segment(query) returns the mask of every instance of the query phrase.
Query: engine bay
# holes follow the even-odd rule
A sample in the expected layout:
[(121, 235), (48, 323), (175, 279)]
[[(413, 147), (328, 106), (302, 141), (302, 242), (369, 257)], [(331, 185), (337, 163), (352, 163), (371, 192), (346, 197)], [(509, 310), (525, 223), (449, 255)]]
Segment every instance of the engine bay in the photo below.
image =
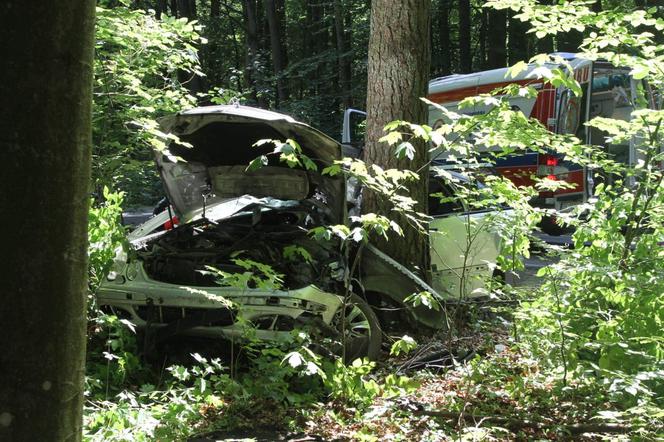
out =
[(217, 274), (206, 271), (208, 266), (230, 273), (242, 273), (248, 270), (237, 264), (237, 260), (248, 260), (268, 265), (283, 278), (283, 289), (297, 289), (312, 284), (324, 290), (334, 291), (342, 276), (337, 275), (342, 257), (338, 250), (338, 245), (333, 242), (321, 242), (309, 236), (309, 229), (326, 224), (328, 220), (327, 209), (320, 197), (299, 201), (287, 201), (273, 200), (265, 204), (255, 204), (229, 218), (218, 221), (203, 218), (177, 227), (144, 244), (136, 251), (148, 276), (157, 281), (198, 287), (222, 285)]

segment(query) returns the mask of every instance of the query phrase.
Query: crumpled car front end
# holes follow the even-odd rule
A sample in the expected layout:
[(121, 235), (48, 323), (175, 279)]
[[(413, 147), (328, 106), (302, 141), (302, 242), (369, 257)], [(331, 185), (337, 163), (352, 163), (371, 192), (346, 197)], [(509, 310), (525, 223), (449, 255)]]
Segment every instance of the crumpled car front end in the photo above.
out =
[[(292, 330), (308, 325), (332, 333), (344, 303), (343, 286), (345, 265), (337, 244), (318, 242), (309, 235), (310, 228), (344, 222), (346, 215), (343, 197), (345, 189), (344, 179), (324, 176), (315, 171), (287, 167), (271, 156), (266, 167), (247, 172), (247, 164), (256, 156), (269, 154), (267, 146), (253, 147), (261, 139), (293, 139), (301, 145), (304, 153), (322, 168), (341, 156), (340, 146), (316, 130), (279, 114), (239, 106), (220, 106), (197, 109), (166, 119), (163, 129), (175, 133), (186, 146), (172, 144), (169, 155), (157, 154), (157, 163), (167, 194), (182, 224), (170, 230), (154, 230), (132, 240), (133, 248), (126, 263), (117, 267), (98, 291), (97, 300), (101, 307), (131, 321), (139, 327), (153, 330), (158, 341), (178, 334), (231, 338), (244, 335), (248, 323), (255, 338), (270, 340), (285, 338)], [(368, 339), (369, 328), (361, 317), (356, 335)], [(167, 222), (171, 214), (163, 212), (160, 216)], [(161, 225), (157, 220), (151, 220), (151, 225)]]

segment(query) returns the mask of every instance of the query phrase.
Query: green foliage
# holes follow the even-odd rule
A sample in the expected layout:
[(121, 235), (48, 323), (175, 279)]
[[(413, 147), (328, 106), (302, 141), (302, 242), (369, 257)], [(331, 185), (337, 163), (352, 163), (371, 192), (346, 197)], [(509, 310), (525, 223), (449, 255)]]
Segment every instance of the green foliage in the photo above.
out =
[(440, 300), (436, 299), (435, 295), (426, 291), (423, 291), (418, 293), (414, 293), (408, 296), (404, 299), (404, 303), (410, 304), (414, 307), (419, 307), (417, 306), (423, 305), (430, 309), (436, 310), (437, 311), (441, 309)]
[[(125, 230), (122, 224), (122, 205), (125, 193), (121, 192), (114, 193), (104, 186), (103, 191), (103, 201), (97, 205), (92, 200), (88, 218), (88, 248), (89, 270), (88, 274), (90, 291), (93, 293), (111, 269), (116, 253), (126, 253), (127, 249)], [(90, 301), (90, 308), (95, 304)]]
[[(294, 139), (288, 139), (284, 142), (277, 140), (264, 139), (256, 142), (253, 147), (259, 147), (268, 144), (274, 145), (274, 149), (268, 155), (273, 155), (278, 157), (279, 161), (287, 164), (291, 168), (298, 167), (315, 172), (318, 168), (312, 159), (303, 154), (301, 146)], [(249, 163), (247, 170), (252, 171), (268, 164), (268, 156), (266, 155), (261, 155)]]
[(216, 276), (219, 284), (223, 286), (234, 287), (242, 290), (252, 288), (268, 290), (274, 290), (281, 289), (283, 285), (283, 275), (275, 272), (271, 266), (248, 259), (235, 258), (230, 260), (239, 267), (245, 270), (244, 272), (228, 272), (217, 269), (213, 267), (207, 266), (207, 272)]
[(417, 347), (417, 343), (411, 336), (405, 335), (393, 343), (390, 350), (390, 354), (397, 356), (409, 353)]
[[(436, 405), (465, 414), (474, 407), (488, 414), (516, 416), (548, 424), (556, 436), (565, 434), (559, 422), (600, 421), (633, 425), (647, 439), (662, 426), (664, 387), (664, 286), (661, 276), (664, 272), (664, 219), (662, 110), (635, 110), (629, 123), (599, 117), (586, 124), (605, 133), (611, 143), (635, 142), (639, 161), (631, 165), (617, 163), (599, 147), (587, 146), (574, 136), (554, 134), (509, 107), (507, 96), (533, 96), (537, 91), (528, 87), (510, 86), (463, 101), (462, 106), (492, 105), (489, 114), (470, 116), (441, 109), (447, 122), (438, 129), (402, 122), (390, 123), (385, 140), (402, 159), (411, 157), (413, 137), (431, 142), (433, 158), (445, 151), (473, 184), (481, 180), (486, 187), (458, 185), (454, 200), (476, 210), (510, 207), (509, 215), (499, 210), (481, 226), (469, 224), (469, 229), (492, 229), (501, 234), (503, 253), (497, 264), (504, 271), (519, 270), (532, 249), (530, 233), (545, 213), (527, 204), (537, 190), (518, 188), (506, 179), (480, 177), (478, 146), (491, 146), (493, 159), (526, 151), (547, 152), (552, 149), (574, 162), (616, 179), (596, 187), (595, 198), (571, 214), (556, 214), (576, 227), (573, 251), (559, 251), (560, 261), (540, 271), (541, 289), (519, 293), (528, 297), (512, 313), (514, 342), (493, 355), (456, 366), (445, 378), (445, 384), (455, 386)], [(353, 423), (357, 439), (377, 440), (370, 415), (390, 398), (410, 396), (417, 386), (412, 379), (376, 370), (374, 362), (357, 360), (347, 367), (339, 358), (330, 361), (310, 351), (311, 338), (297, 332), (289, 343), (264, 345), (247, 333), (240, 349), (249, 359), (241, 375), (233, 374), (217, 360), (194, 355), (195, 366), (173, 366), (163, 383), (144, 371), (138, 360), (135, 335), (115, 316), (99, 316), (93, 340), (103, 341), (89, 353), (85, 438), (92, 440), (163, 440), (187, 438), (216, 420), (231, 428), (239, 414), (265, 407), (276, 412), (293, 406), (305, 409), (327, 399), (349, 412), (335, 414), (340, 425)], [(154, 117), (192, 105), (195, 99), (183, 89), (178, 72), (197, 72), (194, 43), (199, 42), (197, 25), (166, 17), (159, 23), (149, 14), (118, 7), (100, 10), (95, 119), (96, 176), (99, 184), (118, 179), (127, 190), (143, 188), (150, 148), (164, 149), (167, 136), (158, 132)], [(578, 29), (589, 35), (582, 48), (587, 58), (602, 58), (629, 67), (634, 78), (649, 80), (637, 92), (637, 104), (661, 105), (664, 49), (655, 42), (664, 25), (645, 11), (622, 13), (615, 9), (595, 14), (586, 2), (567, 2), (548, 7), (533, 1), (494, 0), (486, 3), (518, 12), (518, 18), (530, 20), (537, 36)], [(381, 169), (349, 158), (323, 169), (330, 176), (341, 174), (386, 197), (392, 207), (425, 233), (428, 217), (413, 210), (415, 203), (405, 192), (405, 183), (419, 177), (413, 172)], [(106, 204), (91, 211), (91, 260), (94, 286), (107, 270), (123, 235), (117, 221), (122, 197), (105, 191)], [(313, 228), (311, 235), (322, 240), (340, 240), (345, 251), (365, 245), (371, 233), (383, 237), (402, 229), (379, 215), (354, 216), (352, 224)], [(234, 263), (245, 271), (232, 274), (211, 269), (226, 285), (243, 288), (279, 289), (283, 278), (268, 266), (238, 256)], [(564, 59), (542, 55), (533, 58), (537, 75), (578, 95), (580, 89)], [(320, 166), (303, 155), (296, 141), (265, 140), (275, 146), (271, 154), (290, 167), (315, 170)], [(509, 437), (509, 429), (486, 426), (481, 418), (474, 426), (464, 426), (462, 417), (448, 433), (460, 439)], [(440, 301), (427, 291), (408, 296), (408, 302), (440, 309)], [(290, 107), (322, 119), (320, 103), (310, 98)], [(406, 336), (392, 344), (391, 354), (403, 355), (414, 349), (416, 341)], [(307, 251), (293, 245), (284, 247), (283, 259), (310, 261)], [(542, 179), (538, 189), (553, 189), (561, 184)], [(251, 163), (250, 169), (268, 165), (268, 155)], [(222, 90), (212, 100), (223, 101), (234, 94)], [(510, 69), (513, 76), (526, 67), (521, 62)], [(136, 134), (126, 130), (132, 121), (141, 128)], [(401, 409), (409, 424), (417, 420)], [(256, 69), (266, 69), (265, 56)], [(428, 420), (432, 434), (439, 429)], [(132, 202), (148, 197), (131, 195)], [(226, 34), (235, 40), (237, 31)]]
[(128, 205), (152, 204), (161, 197), (161, 189), (154, 169), (152, 149), (163, 150), (166, 146), (167, 136), (159, 131), (156, 119), (161, 116), (195, 106), (196, 100), (187, 90), (186, 83), (196, 74), (201, 75), (195, 44), (202, 43), (199, 35), (200, 27), (195, 23), (166, 16), (157, 21), (153, 13), (118, 5), (106, 8), (103, 1), (97, 9), (93, 102), (93, 165), (92, 174), (94, 187), (100, 189), (104, 186), (123, 189), (127, 195), (125, 201)]
[(664, 238), (662, 205), (664, 201), (661, 147), (664, 143), (661, 129), (664, 113), (656, 108), (661, 104), (664, 47), (655, 43), (653, 36), (664, 28), (663, 20), (653, 18), (647, 10), (624, 13), (615, 10), (594, 13), (582, 2), (570, 2), (573, 8), (536, 6), (534, 2), (491, 1), (493, 5), (520, 10), (521, 18), (530, 20), (534, 31), (541, 35), (575, 27), (582, 30), (592, 30), (582, 47), (584, 57), (591, 59), (603, 58), (618, 66), (630, 67), (634, 80), (647, 79), (649, 85), (636, 87), (635, 107), (630, 122), (597, 117), (586, 124), (605, 133), (607, 143), (632, 144), (635, 148), (635, 160), (632, 164), (618, 163), (596, 147), (584, 146), (570, 139), (558, 149), (577, 162), (594, 168), (598, 175), (611, 180), (596, 187), (594, 198), (564, 219), (575, 226), (573, 251), (563, 254), (559, 262), (541, 270), (538, 274), (544, 281), (537, 299), (528, 303), (518, 312), (520, 333), (530, 351), (558, 371), (563, 384), (582, 381), (593, 382), (613, 401), (626, 409), (620, 416), (638, 420), (645, 410), (661, 409), (664, 385), (661, 381), (664, 364), (664, 320), (662, 274), (664, 263), (661, 245)]
[(101, 398), (105, 399), (120, 392), (126, 385), (130, 385), (145, 375), (147, 370), (138, 358), (138, 345), (134, 325), (128, 320), (120, 319), (113, 315), (99, 313), (91, 320), (92, 326), (88, 337), (89, 341), (86, 365), (86, 396), (97, 399)]

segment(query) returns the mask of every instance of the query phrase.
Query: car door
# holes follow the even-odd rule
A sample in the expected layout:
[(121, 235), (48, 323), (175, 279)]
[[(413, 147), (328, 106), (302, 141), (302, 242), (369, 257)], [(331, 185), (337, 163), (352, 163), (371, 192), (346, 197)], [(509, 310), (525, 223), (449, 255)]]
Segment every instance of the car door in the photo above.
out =
[(494, 264), (498, 255), (500, 246), (499, 237), (491, 227), (489, 221), (491, 210), (472, 210), (464, 203), (455, 199), (456, 190), (453, 184), (440, 177), (430, 177), (429, 213), (433, 218), (430, 224), (430, 245), (432, 284), (437, 291), (453, 299), (481, 296), (485, 294), (482, 290), (485, 279), (492, 276), (493, 271), (490, 264)]

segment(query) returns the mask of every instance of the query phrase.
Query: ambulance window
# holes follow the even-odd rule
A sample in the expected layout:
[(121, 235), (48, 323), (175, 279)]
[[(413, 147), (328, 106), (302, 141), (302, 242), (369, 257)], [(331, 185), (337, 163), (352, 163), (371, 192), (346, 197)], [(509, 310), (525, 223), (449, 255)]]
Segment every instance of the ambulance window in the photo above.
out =
[[(631, 117), (631, 113), (634, 109), (630, 78), (627, 71), (609, 67), (600, 67), (595, 69), (593, 73), (592, 90), (589, 118), (602, 117), (620, 120), (629, 121)], [(629, 155), (629, 143), (615, 144), (606, 142), (607, 134), (593, 127), (590, 131), (590, 144), (604, 146), (608, 154), (616, 161), (627, 164), (630, 160)]]

